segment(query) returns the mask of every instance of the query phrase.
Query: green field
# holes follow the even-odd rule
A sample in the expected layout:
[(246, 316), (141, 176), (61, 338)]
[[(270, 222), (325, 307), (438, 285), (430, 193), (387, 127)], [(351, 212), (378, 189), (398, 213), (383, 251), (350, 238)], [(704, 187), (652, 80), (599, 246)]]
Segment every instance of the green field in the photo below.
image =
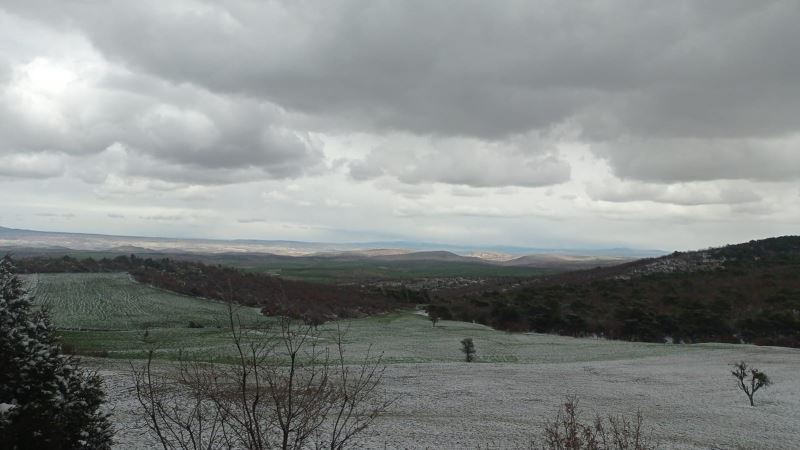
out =
[[(463, 277), (483, 278), (492, 277), (531, 277), (552, 274), (563, 270), (514, 266), (504, 266), (485, 263), (462, 261), (437, 261), (431, 260), (401, 261), (361, 259), (344, 259), (315, 256), (292, 257), (252, 253), (236, 254), (175, 254), (155, 252), (136, 252), (136, 256), (141, 258), (186, 260), (235, 267), (246, 271), (279, 275), (283, 278), (325, 283), (354, 282), (365, 280), (407, 280), (424, 278)], [(124, 255), (119, 252), (97, 251), (31, 249), (22, 248), (7, 250), (21, 257), (44, 256), (55, 258), (66, 256), (78, 259), (92, 258), (96, 260)]]
[[(137, 283), (127, 273), (99, 274), (84, 274), (38, 274), (25, 277), (26, 287), (34, 299), (34, 304), (47, 309), (55, 326), (63, 330), (123, 330), (127, 331), (157, 328), (186, 328), (191, 321), (209, 328), (224, 324), (227, 306), (221, 302), (184, 296)], [(250, 323), (262, 317), (257, 308), (237, 308), (238, 314)]]
[(319, 282), (350, 282), (368, 279), (382, 279), (407, 280), (425, 278), (469, 277), (475, 278), (490, 277), (528, 277), (544, 275), (557, 272), (553, 270), (524, 267), (504, 266), (466, 262), (442, 261), (338, 261), (308, 258), (297, 258), (293, 260), (285, 260), (278, 262), (251, 262), (233, 259), (224, 261), (225, 264), (251, 271), (269, 273), (292, 279)]
[[(214, 301), (177, 295), (137, 283), (126, 274), (57, 274), (26, 277), (30, 292), (36, 296), (35, 304), (47, 307), (62, 339), (79, 353), (108, 356), (115, 358), (141, 358), (149, 347), (157, 347), (159, 358), (173, 358), (181, 351), (198, 352), (210, 358), (224, 357), (232, 352), (226, 324), (226, 305)], [(558, 336), (502, 332), (477, 324), (443, 321), (433, 328), (428, 318), (411, 310), (366, 318), (326, 324), (320, 327), (321, 341), (331, 342), (337, 326), (347, 329), (346, 339), (348, 352), (355, 359), (369, 348), (384, 355), (387, 363), (456, 362), (461, 360), (459, 340), (471, 336), (477, 345), (479, 362), (564, 362), (625, 359), (682, 353), (699, 348), (712, 349), (716, 346), (680, 346), (571, 338)], [(246, 325), (269, 324), (271, 320), (262, 316), (253, 308), (238, 308), (237, 313)], [(204, 328), (188, 328), (188, 321), (202, 323)], [(143, 337), (145, 328), (147, 332), (146, 343)]]

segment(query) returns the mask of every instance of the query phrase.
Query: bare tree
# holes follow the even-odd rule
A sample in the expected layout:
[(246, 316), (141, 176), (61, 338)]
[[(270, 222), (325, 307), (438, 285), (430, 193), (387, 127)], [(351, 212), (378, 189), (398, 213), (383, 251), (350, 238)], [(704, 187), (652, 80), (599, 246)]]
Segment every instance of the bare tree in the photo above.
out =
[(223, 411), (219, 410), (212, 400), (200, 395), (206, 388), (198, 383), (187, 383), (185, 379), (190, 377), (190, 365), (183, 362), (177, 376), (171, 377), (153, 370), (153, 360), (154, 350), (150, 350), (145, 365), (141, 369), (133, 367), (135, 394), (140, 406), (140, 412), (145, 424), (164, 450), (183, 449), (190, 449), (194, 450), (231, 447), (232, 437), (226, 433), (225, 425), (227, 421)]
[[(338, 377), (331, 416), (332, 420), (329, 429), (329, 437), (328, 441), (330, 450), (342, 450), (345, 445), (354, 441), (357, 435), (367, 429), (378, 416), (390, 406), (393, 400), (380, 395), (376, 392), (380, 385), (386, 368), (375, 363), (371, 353), (371, 345), (368, 349), (359, 365), (350, 367), (345, 365), (343, 338), (344, 334), (337, 324), (337, 342)], [(380, 355), (376, 360), (380, 362)]]
[(381, 390), (384, 369), (380, 356), (372, 356), (369, 351), (356, 366), (346, 364), (342, 332), (338, 327), (332, 347), (318, 345), (325, 340), (310, 326), (303, 326), (282, 318), (275, 327), (249, 329), (237, 321), (231, 307), (229, 311), (230, 337), (236, 352), (233, 363), (204, 362), (190, 355), (182, 354), (177, 369), (157, 371), (153, 367), (153, 350), (149, 352), (147, 362), (141, 367), (132, 366), (136, 395), (144, 421), (164, 450), (181, 449), (193, 450), (219, 448), (260, 450), (277, 448), (284, 449), (322, 448), (341, 449), (355, 441), (391, 403)]
[(737, 379), (737, 387), (745, 393), (749, 400), (751, 406), (754, 406), (754, 401), (753, 399), (755, 392), (762, 388), (773, 384), (766, 374), (755, 368), (751, 368), (743, 361), (740, 362), (732, 364), (733, 369), (730, 373)]
[(633, 419), (623, 417), (608, 416), (605, 420), (597, 415), (593, 422), (585, 423), (578, 418), (578, 400), (574, 397), (568, 397), (554, 420), (547, 422), (544, 428), (541, 449), (546, 450), (652, 450), (657, 448), (644, 433), (643, 427), (644, 421), (639, 411)]
[(466, 362), (473, 362), (475, 358), (476, 350), (474, 343), (472, 338), (466, 338), (461, 340), (462, 349), (460, 350), (464, 353)]

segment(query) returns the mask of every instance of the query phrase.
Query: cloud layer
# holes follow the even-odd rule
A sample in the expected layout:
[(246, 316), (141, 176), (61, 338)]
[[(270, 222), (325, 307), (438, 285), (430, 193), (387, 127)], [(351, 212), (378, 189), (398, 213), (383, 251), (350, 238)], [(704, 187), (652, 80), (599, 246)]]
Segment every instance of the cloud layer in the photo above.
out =
[[(225, 0), (62, 2), (51, 0), (8, 0), (0, 8), (0, 182), (21, 186), (28, 181), (54, 180), (86, 204), (126, 196), (155, 198), (158, 208), (227, 208), (226, 195), (274, 204), (277, 223), (301, 223), (309, 217), (302, 205), (315, 205), (321, 211), (347, 209), (357, 221), (363, 211), (383, 210), (384, 220), (372, 228), (404, 229), (396, 218), (435, 216), (427, 229), (438, 234), (434, 221), (451, 217), (465, 229), (476, 229), (469, 220), (502, 216), (586, 220), (589, 215), (643, 222), (659, 216), (653, 205), (671, 205), (663, 220), (681, 219), (690, 211), (703, 221), (782, 213), (784, 222), (794, 220), (800, 172), (800, 32), (800, 4), (794, 1), (695, 1), (497, 2), (472, 1), (412, 2), (339, 0), (320, 2)], [(315, 229), (348, 228), (324, 213), (314, 212)], [(105, 217), (175, 217), (162, 210), (136, 213), (110, 212)], [(262, 218), (242, 205), (232, 216)]]

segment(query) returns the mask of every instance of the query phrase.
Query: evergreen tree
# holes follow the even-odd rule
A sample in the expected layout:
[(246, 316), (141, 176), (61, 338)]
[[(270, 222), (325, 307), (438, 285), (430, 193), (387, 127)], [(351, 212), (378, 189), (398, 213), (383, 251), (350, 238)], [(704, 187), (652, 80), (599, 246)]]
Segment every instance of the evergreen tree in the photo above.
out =
[(466, 338), (461, 340), (462, 347), (461, 351), (464, 353), (466, 362), (473, 362), (475, 358), (476, 350), (474, 343), (472, 338)]
[(105, 398), (100, 377), (96, 374), (80, 368), (72, 357), (62, 355), (47, 314), (41, 311), (31, 311), (31, 304), (14, 269), (11, 259), (7, 256), (0, 259), (0, 442), (3, 448), (20, 450), (35, 449), (53, 450), (82, 449), (109, 449), (111, 445), (112, 429), (107, 415), (100, 411)]

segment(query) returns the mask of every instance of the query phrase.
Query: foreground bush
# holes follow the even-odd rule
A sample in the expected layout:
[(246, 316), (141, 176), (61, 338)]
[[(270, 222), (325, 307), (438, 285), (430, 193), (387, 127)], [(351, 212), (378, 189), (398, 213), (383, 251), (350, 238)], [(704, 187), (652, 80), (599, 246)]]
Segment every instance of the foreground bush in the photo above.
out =
[(605, 419), (599, 416), (595, 417), (594, 421), (589, 423), (582, 422), (578, 417), (577, 400), (573, 398), (568, 398), (554, 420), (547, 422), (544, 429), (542, 438), (543, 444), (541, 448), (545, 450), (651, 450), (657, 447), (643, 431), (643, 417), (639, 412), (632, 418), (609, 416)]
[(47, 315), (42, 312), (31, 312), (31, 302), (26, 298), (21, 281), (16, 277), (11, 259), (5, 256), (0, 262), (0, 447), (7, 449), (109, 449), (111, 444), (112, 431), (107, 416), (100, 411), (104, 398), (100, 376), (81, 369), (73, 358), (62, 355)]

